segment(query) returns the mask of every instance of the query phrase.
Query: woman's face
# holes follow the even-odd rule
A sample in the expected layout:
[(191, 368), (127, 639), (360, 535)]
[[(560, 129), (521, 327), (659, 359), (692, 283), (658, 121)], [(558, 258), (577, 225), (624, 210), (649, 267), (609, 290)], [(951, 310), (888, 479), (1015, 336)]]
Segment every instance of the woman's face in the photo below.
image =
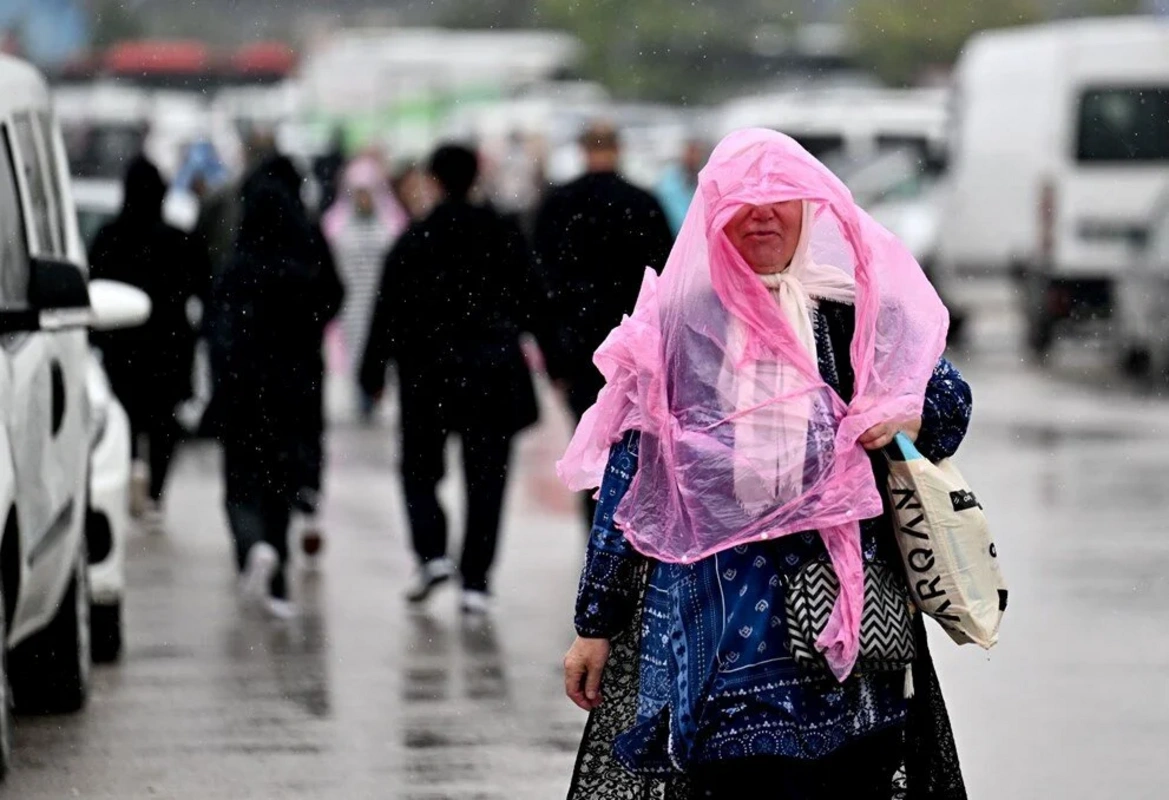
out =
[(746, 205), (739, 209), (724, 229), (731, 242), (754, 272), (764, 274), (781, 272), (789, 266), (795, 254), (800, 238), (803, 219), (803, 200), (791, 200), (760, 206)]

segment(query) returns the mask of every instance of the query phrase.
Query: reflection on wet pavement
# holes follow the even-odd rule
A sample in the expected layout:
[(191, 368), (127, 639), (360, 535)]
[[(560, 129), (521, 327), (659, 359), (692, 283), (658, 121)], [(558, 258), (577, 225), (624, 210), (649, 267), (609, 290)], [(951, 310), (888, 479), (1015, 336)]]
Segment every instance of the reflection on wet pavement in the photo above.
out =
[[(565, 796), (584, 716), (564, 698), (559, 662), (572, 637), (572, 604), (583, 543), (576, 498), (558, 489), (551, 469), (566, 436), (566, 419), (556, 412), (520, 445), (490, 619), (465, 618), (457, 609), (457, 591), (444, 587), (423, 610), (408, 608), (401, 596), (412, 569), (392, 446), (394, 430), (336, 429), (332, 442), (325, 522), (330, 536), (320, 572), (296, 571), (300, 617), (278, 625), (236, 602), (213, 449), (189, 448), (178, 466), (168, 507), (169, 532), (161, 536), (135, 535), (129, 547), (125, 658), (122, 664), (98, 670), (90, 709), (76, 717), (20, 719), (14, 772), (1, 794), (23, 800), (67, 798), (402, 798), (406, 800), (544, 800)], [(988, 654), (935, 636), (934, 646), (972, 798), (1162, 798), (1164, 780), (1153, 771), (1168, 744), (1169, 604), (1169, 403), (973, 358), (962, 365), (975, 389), (975, 424), (958, 460), (988, 511), (1013, 597), (998, 647)], [(460, 495), (457, 469), (442, 491), (452, 502)]]

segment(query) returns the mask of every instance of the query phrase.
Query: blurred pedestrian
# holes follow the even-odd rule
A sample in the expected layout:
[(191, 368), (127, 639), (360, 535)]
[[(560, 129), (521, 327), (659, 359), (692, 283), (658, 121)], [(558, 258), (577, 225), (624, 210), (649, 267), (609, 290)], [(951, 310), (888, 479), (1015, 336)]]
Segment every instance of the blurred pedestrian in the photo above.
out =
[[(605, 381), (593, 363), (593, 353), (624, 314), (632, 310), (646, 269), (661, 270), (669, 253), (673, 238), (660, 205), (652, 195), (630, 184), (618, 174), (621, 151), (618, 131), (606, 122), (595, 122), (586, 129), (579, 142), (585, 154), (587, 175), (552, 191), (540, 209), (535, 226), (534, 245), (538, 261), (551, 289), (560, 330), (558, 346), (545, 351), (548, 373), (565, 391), (568, 403), (577, 420), (591, 406)], [(587, 524), (591, 525), (595, 504), (588, 494), (584, 500)]]
[(172, 189), (184, 192), (190, 192), (201, 204), (207, 197), (227, 184), (230, 180), (231, 176), (210, 139), (196, 139), (188, 147), (179, 170), (172, 183)]
[(408, 216), (390, 190), (387, 177), (379, 162), (371, 157), (362, 157), (351, 162), (343, 173), (340, 196), (323, 217), (323, 231), (330, 245), (346, 290), (346, 297), (340, 318), (340, 334), (342, 338), (345, 373), (350, 376), (359, 394), (359, 409), (362, 420), (369, 421), (375, 409), (375, 401), (360, 388), (358, 359), (363, 355), (385, 258), (391, 247), (408, 225)]
[(243, 594), (264, 603), (273, 615), (286, 618), (295, 611), (288, 597), (286, 570), (290, 524), (295, 510), (315, 514), (323, 461), (323, 330), (342, 305), (343, 290), (324, 239), (310, 220), (300, 196), (302, 178), (288, 158), (273, 156), (261, 164), (244, 182), (238, 238), (232, 258), (213, 286), (212, 360), (217, 377), (208, 425), (223, 444), (227, 513), (235, 544)]
[(148, 465), (148, 492), (144, 511), (147, 524), (155, 528), (162, 523), (162, 500), (170, 464), (182, 431), (176, 418), (176, 407), (191, 396), (193, 363), (196, 335), (188, 315), (188, 303), (205, 292), (207, 269), (201, 250), (183, 232), (163, 222), (163, 202), (168, 189), (158, 169), (142, 155), (131, 161), (125, 173), (123, 206), (118, 216), (97, 233), (89, 254), (91, 277), (121, 281), (140, 288), (150, 296), (153, 310), (145, 325), (127, 330), (93, 334), (93, 342), (100, 348), (113, 391), (128, 412), (132, 431), (132, 452), (136, 461), (142, 459), (143, 444)]
[(433, 177), (423, 165), (411, 162), (402, 167), (391, 182), (392, 191), (406, 211), (411, 221), (419, 221), (426, 218), (440, 200), (441, 190), (437, 185)]
[(881, 451), (900, 430), (931, 460), (952, 456), (964, 438), (971, 414), (970, 388), (943, 354), (947, 312), (908, 251), (855, 206), (843, 184), (799, 145), (775, 131), (749, 130), (730, 135), (714, 152), (662, 277), (647, 280), (632, 315), (614, 331), (598, 354), (610, 380), (558, 467), (572, 489), (600, 486), (600, 504), (576, 603), (577, 638), (565, 659), (566, 692), (592, 714), (570, 798), (665, 797), (737, 798), (761, 792), (766, 798), (810, 800), (966, 797), (949, 721), (929, 654), (921, 614), (911, 614), (905, 577), (884, 492), (888, 466)]
[(707, 158), (708, 148), (705, 142), (697, 139), (690, 139), (685, 143), (680, 160), (666, 169), (656, 188), (656, 195), (665, 213), (672, 232), (676, 236), (680, 230), (698, 184), (698, 175)]
[(429, 171), (443, 191), (442, 201), (426, 218), (413, 224), (396, 244), (386, 262), (361, 373), (365, 391), (376, 398), (384, 389), (387, 362), (396, 362), (401, 400), (401, 468), (414, 550), (419, 563), (418, 576), (406, 595), (411, 603), (424, 601), (435, 587), (454, 576), (456, 567), (448, 557), (447, 520), (436, 494), (444, 472), (446, 443), (451, 433), (459, 434), (467, 499), (466, 528), (459, 571), (462, 581), (462, 610), (477, 614), (489, 610), (489, 574), (495, 558), (513, 437), (538, 419), (534, 385), (519, 341), (522, 331), (540, 334), (535, 318), (546, 310), (533, 281), (529, 254), (520, 230), (488, 208), (470, 203), (469, 198), (478, 173), (477, 154), (461, 145), (440, 146), (430, 160)]
[(339, 125), (333, 130), (327, 150), (312, 161), (312, 173), (319, 189), (319, 209), (330, 209), (336, 201), (340, 186), (341, 176), (346, 164), (345, 139), (345, 129)]
[(249, 130), (244, 142), (244, 171), (241, 177), (220, 182), (202, 197), (193, 236), (206, 252), (211, 271), (210, 280), (218, 276), (233, 257), (240, 219), (242, 199), (242, 183), (260, 164), (276, 155), (275, 135), (265, 128)]

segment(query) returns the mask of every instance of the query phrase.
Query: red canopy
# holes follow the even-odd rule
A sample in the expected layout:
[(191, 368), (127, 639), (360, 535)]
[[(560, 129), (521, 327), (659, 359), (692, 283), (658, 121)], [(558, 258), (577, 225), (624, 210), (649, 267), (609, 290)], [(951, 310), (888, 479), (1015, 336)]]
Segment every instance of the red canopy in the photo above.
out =
[(236, 51), (230, 60), (231, 70), (237, 74), (251, 75), (285, 76), (293, 71), (297, 62), (296, 52), (288, 45), (278, 42), (261, 42), (245, 46)]
[(174, 73), (196, 74), (208, 72), (212, 65), (212, 57), (209, 48), (201, 42), (182, 40), (144, 40), (116, 44), (107, 51), (104, 61), (106, 69), (116, 74)]

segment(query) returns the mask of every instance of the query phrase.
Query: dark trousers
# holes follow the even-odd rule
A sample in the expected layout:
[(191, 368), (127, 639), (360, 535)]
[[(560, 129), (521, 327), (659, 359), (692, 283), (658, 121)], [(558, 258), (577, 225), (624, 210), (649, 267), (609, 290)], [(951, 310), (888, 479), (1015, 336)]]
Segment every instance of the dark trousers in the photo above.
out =
[(695, 797), (716, 800), (739, 800), (744, 797), (754, 797), (760, 800), (890, 800), (893, 778), (903, 759), (903, 734), (899, 728), (863, 738), (836, 751), (823, 759), (809, 760), (779, 757), (755, 757), (714, 762), (696, 767), (691, 772)]
[(142, 438), (146, 441), (150, 478), (149, 493), (152, 500), (157, 501), (161, 500), (174, 453), (181, 435), (180, 428), (172, 410), (168, 409), (150, 409), (131, 418), (131, 435), (132, 457), (136, 459), (140, 457)]
[[(495, 559), (511, 452), (511, 436), (497, 431), (473, 430), (461, 434), (463, 468), (466, 487), (466, 524), (460, 568), (464, 589), (487, 591), (489, 573)], [(420, 562), (424, 563), (447, 555), (448, 528), (446, 515), (438, 500), (437, 487), (445, 473), (445, 447), (449, 432), (439, 424), (412, 421), (402, 426), (402, 474), (413, 547)]]
[(262, 467), (253, 459), (235, 452), (229, 445), (223, 454), (226, 480), (226, 508), (229, 524), (234, 541), (237, 566), (241, 573), (245, 568), (250, 549), (260, 542), (266, 542), (274, 548), (280, 559), (269, 588), (272, 598), (286, 599), (288, 595), (285, 573), (289, 554), (288, 537), (292, 506), (287, 492), (278, 492), (263, 486), (258, 469)]
[[(596, 402), (597, 396), (603, 384), (600, 374), (596, 373), (596, 378), (575, 380), (570, 385), (568, 393), (568, 404), (578, 424), (586, 411)], [(589, 536), (595, 519), (598, 503), (593, 499), (594, 491), (588, 491), (581, 494), (583, 511), (585, 517), (586, 529)]]

